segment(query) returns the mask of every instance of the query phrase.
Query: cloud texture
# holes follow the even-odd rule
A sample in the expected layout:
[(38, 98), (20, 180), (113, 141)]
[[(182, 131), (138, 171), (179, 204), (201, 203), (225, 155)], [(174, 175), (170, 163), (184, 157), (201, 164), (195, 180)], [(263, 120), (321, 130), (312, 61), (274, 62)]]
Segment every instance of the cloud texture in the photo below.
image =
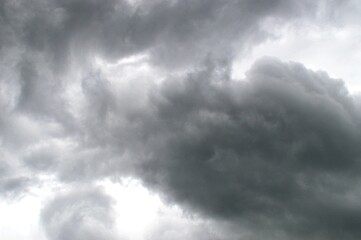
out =
[[(230, 1), (119, 1), (52, 0), (8, 1), (0, 1), (0, 195), (10, 201), (27, 194), (35, 187), (47, 185), (41, 180), (49, 176), (67, 189), (82, 186), (81, 190), (53, 195), (47, 202), (41, 213), (41, 222), (49, 239), (120, 239), (114, 227), (113, 199), (95, 185), (98, 180), (130, 177), (138, 179), (150, 190), (161, 195), (166, 203), (180, 205), (189, 215), (229, 226), (213, 233), (208, 226), (193, 225), (184, 235), (187, 239), (359, 239), (361, 235), (359, 220), (361, 216), (360, 196), (361, 126), (361, 99), (349, 93), (342, 80), (329, 77), (325, 72), (310, 70), (300, 63), (286, 62), (273, 58), (264, 58), (254, 63), (243, 80), (231, 78), (234, 58), (275, 35), (274, 29), (290, 24), (317, 22), (318, 28), (332, 23), (349, 1), (286, 1), (282, 0)], [(166, 239), (180, 237), (163, 230), (182, 228), (165, 224), (149, 233), (149, 239)]]
[(70, 192), (62, 196), (58, 196), (43, 209), (42, 216), (42, 221), (47, 231), (48, 236), (52, 239), (62, 240), (71, 239), (117, 239), (114, 232), (111, 231), (113, 223), (112, 202), (110, 198), (98, 189), (87, 189), (85, 190)]
[(141, 175), (147, 184), (162, 191), (172, 200), (208, 215), (242, 223), (246, 222), (271, 232), (285, 231), (292, 239), (299, 234), (301, 238), (326, 235), (326, 239), (348, 237), (356, 239), (359, 235), (358, 228), (359, 211), (360, 205), (357, 203), (361, 152), (358, 147), (361, 140), (359, 103), (354, 102), (341, 81), (329, 78), (325, 73), (309, 71), (299, 64), (292, 63), (286, 64), (274, 59), (264, 59), (255, 64), (248, 73), (246, 82), (234, 82), (219, 74), (222, 70), (222, 66), (212, 66), (198, 72), (188, 75), (185, 79), (165, 84), (153, 100), (151, 121), (144, 122), (142, 128), (145, 132), (146, 162), (141, 164)]

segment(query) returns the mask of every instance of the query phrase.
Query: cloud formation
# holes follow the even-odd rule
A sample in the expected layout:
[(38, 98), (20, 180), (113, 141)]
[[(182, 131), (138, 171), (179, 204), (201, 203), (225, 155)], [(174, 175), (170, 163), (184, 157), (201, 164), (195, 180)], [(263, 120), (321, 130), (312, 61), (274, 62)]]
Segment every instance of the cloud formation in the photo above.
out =
[(55, 197), (53, 201), (49, 202), (45, 207), (42, 213), (41, 219), (46, 229), (46, 231), (50, 239), (62, 240), (71, 239), (118, 239), (112, 230), (114, 219), (112, 211), (112, 203), (111, 198), (104, 193), (99, 189), (84, 189), (86, 190), (74, 191)]
[(295, 19), (317, 19), (321, 13), (326, 16), (332, 14), (340, 1), (336, 1), (329, 4), (323, 4), (323, 1), (287, 1), (281, 0), (233, 1), (167, 1), (159, 0), (150, 2), (146, 1), (128, 1), (122, 0), (90, 1), (78, 0), (74, 1), (62, 0), (55, 0), (47, 1), (33, 0), (31, 1), (4, 1), (1, 5), (2, 17), (2, 31), (4, 38), (0, 43), (5, 47), (16, 45), (32, 55), (46, 52), (46, 59), (51, 62), (52, 69), (59, 71), (65, 71), (64, 67), (73, 61), (85, 61), (94, 54), (100, 55), (105, 58), (114, 60), (134, 54), (148, 52), (152, 56), (152, 60), (161, 65), (175, 66), (200, 62), (208, 54), (220, 55), (230, 57), (235, 47), (239, 50), (256, 43), (272, 35), (271, 29), (266, 29), (262, 26), (265, 21), (291, 21)]
[[(325, 72), (314, 72), (297, 63), (285, 63), (268, 57), (255, 63), (242, 82), (229, 79), (229, 63), (209, 60), (200, 68), (177, 79), (167, 80), (159, 85), (151, 85), (143, 98), (147, 99), (142, 107), (130, 110), (122, 107), (110, 87), (83, 88), (84, 92), (91, 91), (88, 102), (98, 103), (90, 105), (101, 128), (92, 127), (86, 130), (86, 138), (92, 139), (92, 145), (97, 146), (90, 154), (86, 161), (76, 160), (78, 170), (63, 172), (75, 180), (99, 178), (124, 172), (140, 178), (146, 186), (162, 194), (167, 201), (179, 204), (192, 213), (238, 224), (253, 229), (255, 236), (262, 235), (299, 239), (307, 238), (324, 239), (342, 238), (355, 239), (359, 238), (358, 223), (360, 206), (357, 202), (361, 152), (359, 146), (361, 139), (361, 123), (360, 102), (350, 95), (341, 80), (329, 78)], [(107, 146), (100, 150), (98, 146)]]
[(300, 63), (286, 62), (272, 58), (264, 58), (256, 62), (243, 79), (232, 79), (232, 67), (235, 56), (276, 35), (274, 29), (288, 24), (305, 22), (319, 26), (329, 24), (339, 16), (349, 1), (223, 0), (194, 1), (56, 0), (0, 1), (0, 163), (0, 196), (12, 200), (41, 185), (41, 179), (49, 176), (70, 189), (83, 183), (85, 190), (53, 195), (41, 212), (41, 222), (49, 239), (119, 239), (115, 230), (112, 198), (93, 185), (104, 178), (116, 179), (130, 176), (141, 180), (144, 185), (161, 196), (167, 203), (180, 205), (190, 215), (229, 226), (213, 233), (207, 225), (191, 225), (179, 235), (173, 234), (184, 225), (163, 225), (149, 233), (149, 239), (187, 238), (208, 239), (357, 239), (361, 237), (359, 191), (361, 124), (360, 98), (349, 93), (342, 80), (330, 78), (325, 72), (313, 72)]
[(360, 193), (358, 189), (361, 154), (359, 147), (361, 140), (359, 103), (355, 103), (340, 80), (331, 79), (324, 73), (311, 71), (296, 63), (286, 64), (274, 59), (263, 59), (255, 64), (252, 69), (248, 72), (246, 82), (231, 81), (223, 74), (218, 74), (225, 68), (221, 66), (208, 66), (198, 72), (189, 74), (186, 78), (178, 81), (167, 81), (151, 99), (151, 116), (142, 116), (139, 131), (143, 131), (142, 138), (144, 142), (145, 159), (136, 171), (146, 184), (164, 193), (169, 199), (198, 212), (218, 218), (254, 224), (265, 231), (284, 232), (294, 238), (298, 237), (303, 238), (324, 235), (325, 239), (342, 238), (357, 239), (360, 235), (358, 224), (360, 206), (356, 200)]

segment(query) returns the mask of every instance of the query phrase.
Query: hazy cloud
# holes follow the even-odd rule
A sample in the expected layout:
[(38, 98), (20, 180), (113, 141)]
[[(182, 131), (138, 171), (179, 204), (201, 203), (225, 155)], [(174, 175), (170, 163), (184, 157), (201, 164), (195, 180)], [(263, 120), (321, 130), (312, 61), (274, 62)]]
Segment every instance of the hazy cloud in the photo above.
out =
[(50, 239), (58, 240), (77, 239), (117, 239), (112, 229), (114, 222), (114, 217), (112, 211), (112, 199), (99, 189), (86, 189), (84, 190), (72, 191), (66, 194), (60, 196), (56, 196), (53, 201), (48, 203), (43, 210), (41, 218), (45, 228), (46, 232)]

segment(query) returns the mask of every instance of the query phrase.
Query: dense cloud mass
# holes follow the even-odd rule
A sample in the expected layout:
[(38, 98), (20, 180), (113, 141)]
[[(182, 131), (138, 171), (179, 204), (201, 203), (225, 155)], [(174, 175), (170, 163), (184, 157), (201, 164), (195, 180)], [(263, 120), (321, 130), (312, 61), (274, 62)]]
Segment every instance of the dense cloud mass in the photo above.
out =
[[(0, 197), (11, 203), (31, 194), (37, 189), (48, 188), (51, 193), (40, 212), (40, 221), (49, 240), (82, 239), (132, 239), (117, 232), (113, 198), (98, 185), (105, 178), (114, 182), (127, 177), (137, 179), (152, 192), (160, 195), (166, 204), (180, 206), (190, 218), (203, 219), (198, 223), (181, 223), (168, 218), (161, 220), (143, 239), (243, 239), (347, 239), (359, 239), (361, 235), (360, 175), (361, 171), (361, 96), (352, 95), (341, 80), (330, 77), (326, 72), (309, 70), (306, 65), (265, 57), (255, 62), (243, 79), (232, 78), (234, 61), (258, 44), (278, 36), (277, 29), (285, 26), (301, 24), (320, 27), (345, 24), (344, 10), (354, 1), (238, 0), (181, 1), (177, 0), (108, 0), (104, 1), (86, 0), (3, 0), (0, 6)], [(53, 188), (54, 182), (65, 189)]]
[(166, 83), (152, 99), (154, 111), (141, 128), (146, 132), (141, 139), (146, 139), (145, 148), (148, 152), (146, 162), (141, 164), (141, 175), (147, 184), (161, 190), (172, 200), (208, 215), (241, 222), (245, 221), (271, 231), (285, 231), (299, 234), (304, 238), (326, 234), (326, 239), (350, 237), (357, 239), (360, 235), (359, 229), (360, 205), (357, 203), (361, 152), (359, 148), (361, 140), (359, 103), (355, 103), (348, 94), (341, 81), (329, 78), (325, 73), (309, 71), (299, 64), (286, 64), (273, 59), (265, 59), (256, 63), (248, 73), (246, 82), (233, 82), (218, 73), (224, 69), (213, 66), (189, 75), (184, 80)]

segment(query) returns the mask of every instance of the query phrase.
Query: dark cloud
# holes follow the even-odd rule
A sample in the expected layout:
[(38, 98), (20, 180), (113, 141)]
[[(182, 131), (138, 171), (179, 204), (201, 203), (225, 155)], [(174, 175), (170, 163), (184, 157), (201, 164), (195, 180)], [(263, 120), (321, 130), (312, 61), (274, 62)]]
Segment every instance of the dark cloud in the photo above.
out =
[(84, 61), (95, 54), (111, 59), (116, 59), (143, 52), (148, 52), (157, 64), (172, 66), (187, 65), (201, 61), (208, 54), (227, 56), (231, 55), (233, 50), (254, 44), (272, 34), (270, 29), (262, 29), (263, 22), (272, 19), (289, 21), (293, 19), (312, 18), (317, 17), (319, 12), (331, 13), (338, 4), (332, 3), (322, 5), (322, 1), (291, 1), (277, 0), (267, 1), (263, 0), (251, 1), (245, 0), (217, 1), (213, 0), (203, 1), (137, 1), (133, 4), (124, 0), (89, 1), (79, 0), (73, 1), (63, 0), (59, 1), (55, 0), (49, 1), (32, 0), (30, 1), (4, 1), (1, 6), (4, 38), (1, 42), (4, 47), (14, 42), (32, 53), (46, 53), (46, 58), (53, 63), (49, 65), (59, 73), (64, 71), (64, 67), (73, 61)]
[(264, 29), (263, 24), (271, 19), (291, 20), (296, 19), (313, 19), (321, 9), (334, 9), (338, 4), (332, 3), (323, 5), (321, 3), (276, 0), (268, 1), (151, 1), (137, 1), (133, 3), (121, 0), (91, 1), (76, 0), (76, 1), (58, 0), (44, 1), (40, 0), (22, 1), (6, 1), (0, 4), (0, 26), (1, 36), (0, 47), (2, 102), (1, 110), (5, 112), (0, 120), (1, 131), (6, 131), (7, 119), (14, 119), (14, 113), (24, 114), (39, 121), (58, 122), (63, 128), (64, 134), (77, 132), (81, 127), (70, 108), (76, 104), (67, 97), (73, 84), (78, 81), (78, 70), (82, 74), (92, 70), (92, 63), (96, 55), (109, 60), (117, 60), (135, 54), (149, 54), (151, 63), (157, 66), (183, 68), (189, 68), (202, 61), (208, 56), (219, 58), (232, 59), (233, 52), (242, 51), (273, 34), (271, 29)]
[[(32, 186), (39, 184), (37, 174), (48, 174), (69, 185), (95, 181), (104, 177), (131, 176), (141, 179), (146, 186), (159, 193), (169, 202), (179, 204), (190, 213), (245, 229), (247, 239), (359, 239), (361, 235), (359, 220), (361, 216), (359, 199), (361, 126), (360, 98), (350, 95), (341, 80), (331, 79), (326, 73), (310, 71), (300, 64), (283, 62), (273, 59), (264, 59), (256, 63), (241, 82), (230, 79), (233, 56), (273, 36), (274, 29), (294, 21), (310, 21), (335, 20), (340, 6), (347, 1), (243, 0), (174, 1), (76, 0), (44, 0), (14, 1), (0, 1), (0, 126), (0, 195), (6, 197), (24, 194)], [(42, 211), (42, 222), (50, 239), (115, 239), (111, 199), (98, 189), (85, 189), (54, 197)], [(94, 63), (98, 58), (108, 62), (126, 58), (136, 54), (147, 55), (145, 62), (163, 73), (166, 79), (160, 84), (151, 81), (159, 76), (146, 76), (150, 81), (135, 79), (130, 84), (116, 85), (127, 78), (123, 72), (115, 77), (119, 82), (112, 82)], [(160, 234), (159, 239), (176, 238), (219, 239), (237, 239), (238, 231), (213, 233), (209, 228), (202, 226), (184, 230), (181, 235), (173, 234), (182, 227), (166, 223), (148, 237)], [(132, 70), (135, 76), (140, 67)]]
[(179, 204), (192, 214), (232, 223), (245, 228), (250, 239), (261, 239), (266, 236), (271, 239), (336, 239), (340, 238), (357, 239), (361, 236), (358, 226), (361, 207), (357, 201), (360, 193), (358, 189), (360, 168), (361, 118), (359, 101), (349, 94), (341, 80), (330, 78), (325, 72), (314, 72), (297, 63), (284, 63), (275, 59), (265, 58), (255, 64), (242, 81), (231, 80), (229, 62), (209, 59), (203, 66), (178, 78), (172, 77), (161, 84), (147, 86), (147, 91), (138, 94), (143, 103), (136, 108), (126, 108), (121, 103), (124, 99), (118, 97), (116, 89), (101, 75), (91, 74), (81, 87), (87, 102), (81, 119), (86, 121), (80, 135), (79, 149), (72, 150), (73, 156), (66, 161), (61, 161), (57, 172), (63, 181), (89, 181), (107, 176), (132, 175), (141, 179), (146, 186), (162, 194), (166, 201)]
[(358, 227), (358, 220), (360, 216), (360, 206), (356, 201), (360, 193), (358, 189), (361, 154), (359, 147), (361, 139), (359, 106), (353, 100), (340, 80), (329, 78), (324, 72), (313, 72), (296, 63), (286, 64), (274, 59), (265, 59), (256, 63), (247, 75), (246, 82), (235, 82), (226, 78), (227, 74), (220, 74), (224, 66), (207, 66), (202, 70), (189, 74), (185, 79), (165, 82), (158, 92), (153, 92), (149, 107), (153, 109), (150, 116), (141, 116), (138, 131), (142, 131), (143, 148), (137, 147), (135, 157), (142, 150), (142, 159), (136, 171), (148, 186), (164, 193), (167, 198), (191, 209), (213, 217), (248, 223), (266, 231), (280, 231), (297, 238), (323, 236), (327, 239), (340, 238), (357, 239), (361, 234)]
[(47, 204), (44, 209), (41, 216), (42, 221), (49, 239), (59, 240), (76, 239), (117, 239), (113, 228), (114, 222), (114, 217), (112, 209), (113, 200), (99, 189), (84, 189), (82, 190), (72, 191), (64, 195), (58, 196), (52, 201)]
[(325, 72), (314, 72), (297, 63), (284, 63), (276, 59), (266, 58), (255, 64), (242, 81), (231, 80), (229, 62), (210, 59), (201, 67), (180, 77), (172, 77), (161, 84), (147, 86), (145, 92), (139, 93), (139, 98), (143, 103), (136, 108), (125, 108), (110, 82), (96, 74), (90, 76), (92, 81), (87, 80), (82, 87), (88, 103), (82, 115), (86, 121), (83, 131), (83, 149), (76, 150), (68, 162), (62, 162), (60, 173), (63, 180), (79, 181), (90, 180), (107, 176), (130, 174), (141, 179), (146, 186), (162, 194), (167, 201), (179, 204), (191, 213), (232, 223), (247, 229), (247, 237), (261, 240), (266, 236), (271, 239), (336, 239), (340, 238), (357, 239), (361, 234), (358, 227), (361, 207), (357, 201), (360, 193), (358, 189), (361, 154), (359, 147), (361, 140), (361, 121), (360, 102), (348, 92), (341, 80), (330, 78)]

